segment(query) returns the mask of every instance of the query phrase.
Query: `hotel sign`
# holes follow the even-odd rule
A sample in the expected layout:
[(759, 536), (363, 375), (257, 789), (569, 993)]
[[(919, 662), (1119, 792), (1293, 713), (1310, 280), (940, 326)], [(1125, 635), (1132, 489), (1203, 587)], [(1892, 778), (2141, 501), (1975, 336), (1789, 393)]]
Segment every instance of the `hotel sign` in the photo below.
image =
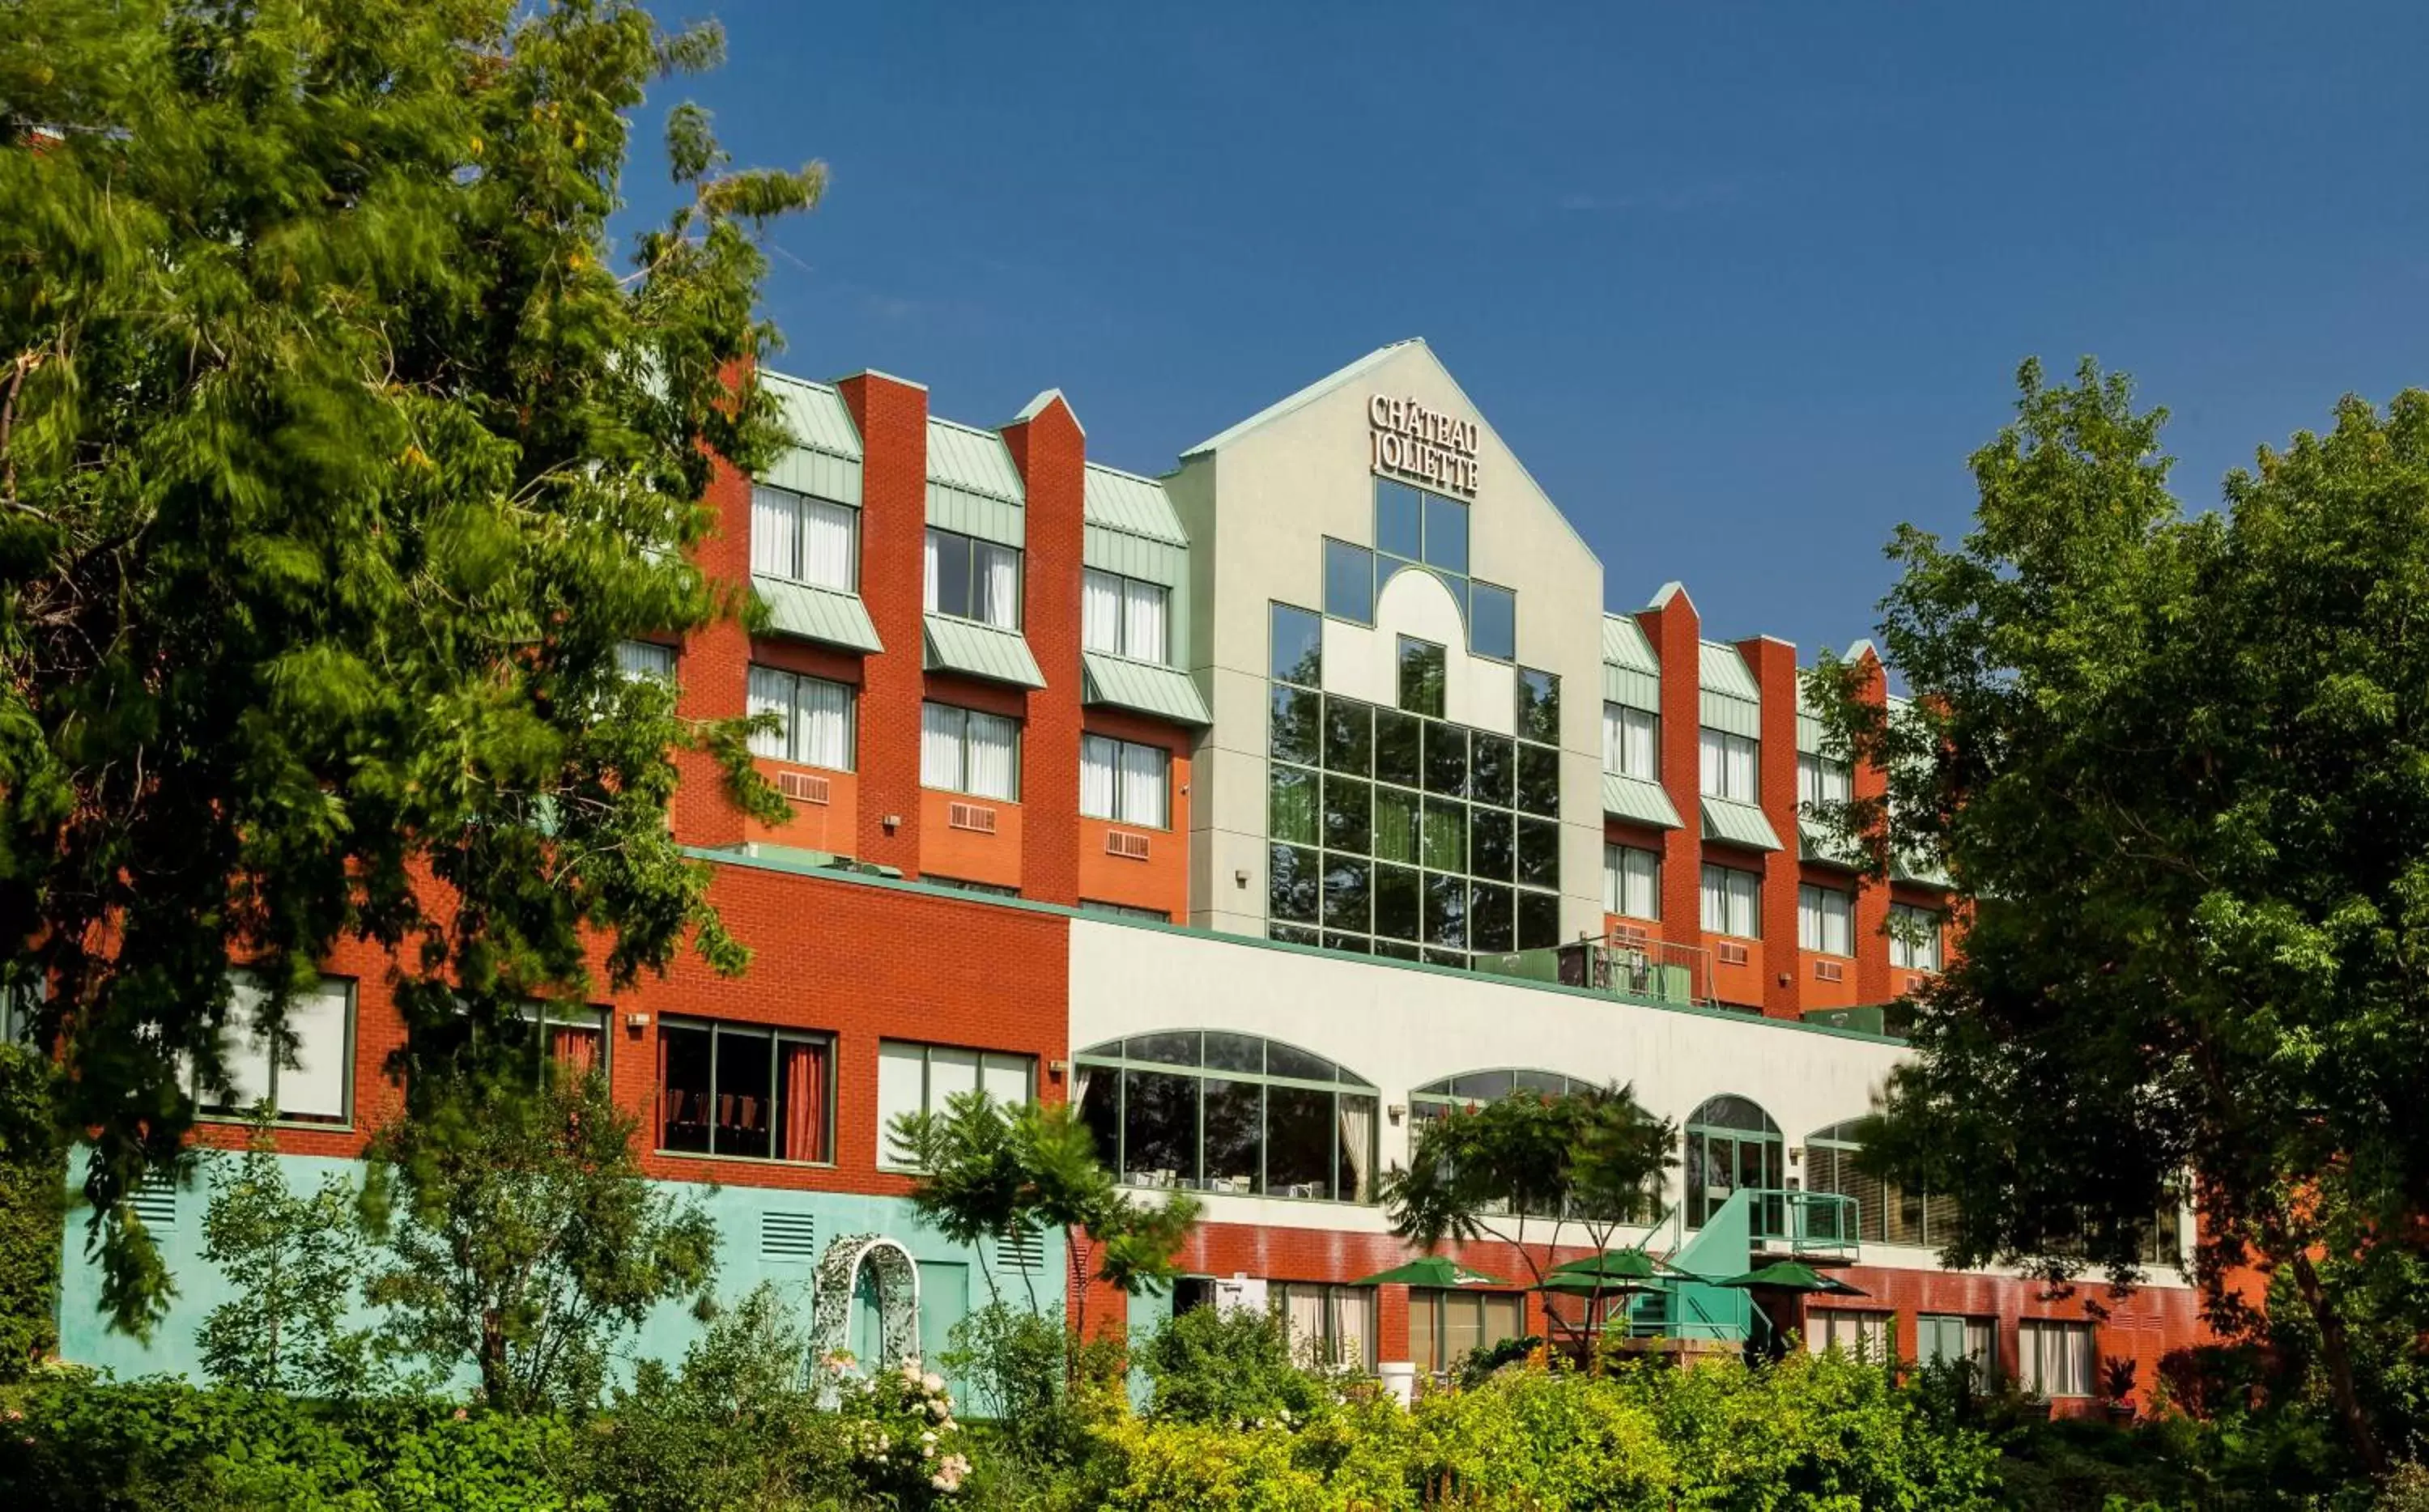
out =
[(1480, 428), (1478, 423), (1431, 409), (1413, 399), (1396, 398), (1379, 393), (1369, 398), (1370, 449), (1373, 469), (1455, 493), (1471, 496), (1477, 491)]

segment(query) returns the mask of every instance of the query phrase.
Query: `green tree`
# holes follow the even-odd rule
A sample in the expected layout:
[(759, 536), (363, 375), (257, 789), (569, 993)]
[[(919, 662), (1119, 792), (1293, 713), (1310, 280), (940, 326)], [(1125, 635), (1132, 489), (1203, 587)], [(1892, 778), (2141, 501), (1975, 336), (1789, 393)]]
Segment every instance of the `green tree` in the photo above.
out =
[[(1203, 1208), (1195, 1197), (1175, 1192), (1153, 1203), (1129, 1197), (1097, 1158), (1091, 1134), (1067, 1104), (1029, 1103), (1007, 1109), (981, 1091), (952, 1096), (944, 1111), (900, 1115), (891, 1131), (921, 1172), (912, 1200), (921, 1218), (952, 1241), (977, 1249), (990, 1296), (1000, 1296), (984, 1258), (988, 1243), (1015, 1234), (1061, 1233), (1066, 1242), (1072, 1348), (1066, 1355), (1066, 1377), (1076, 1377), (1087, 1338), (1088, 1290), (1099, 1282), (1134, 1297), (1167, 1283), (1178, 1274), (1178, 1254)], [(1040, 1300), (1024, 1272), (1031, 1310), (1039, 1311)]]
[(498, 1408), (587, 1410), (600, 1399), (610, 1352), (662, 1303), (688, 1298), (703, 1318), (710, 1308), (718, 1233), (705, 1209), (657, 1188), (642, 1175), (632, 1148), (636, 1121), (613, 1099), (603, 1076), (564, 1078), (461, 1077), (459, 1083), (378, 1131), (371, 1145), (362, 1208), (388, 1251), (366, 1289), (370, 1300), (391, 1310), (388, 1337), (396, 1348), (444, 1372), (468, 1365), (476, 1371), (482, 1399)]
[(333, 1399), (360, 1395), (375, 1382), (371, 1329), (347, 1327), (348, 1313), (361, 1296), (368, 1257), (356, 1218), (357, 1194), (351, 1181), (333, 1173), (308, 1196), (289, 1190), (284, 1175), (264, 1109), (257, 1119), (244, 1154), (215, 1152), (205, 1159), (212, 1173), (211, 1194), (203, 1224), (203, 1257), (218, 1268), (235, 1294), (210, 1309), (197, 1334), (197, 1350), (212, 1381), (224, 1386)]
[[(1413, 1143), (1409, 1166), (1386, 1173), (1380, 1192), (1396, 1234), (1430, 1251), (1446, 1241), (1490, 1238), (1512, 1246), (1540, 1285), (1561, 1226), (1573, 1226), (1595, 1251), (1609, 1248), (1620, 1226), (1656, 1219), (1660, 1177), (1676, 1161), (1677, 1126), (1644, 1110), (1628, 1087), (1616, 1085), (1553, 1095), (1526, 1090), (1423, 1122)], [(1589, 1295), (1587, 1316), (1599, 1313), (1599, 1291)], [(1541, 1238), (1529, 1241), (1530, 1222)]]
[(2429, 1062), (2429, 648), (2412, 638), (2429, 620), (2429, 394), (2408, 390), (2384, 411), (2349, 397), (2326, 435), (2303, 434), (2226, 479), (2224, 510), (2186, 517), (2169, 491), (2161, 412), (2137, 410), (2128, 382), (2086, 361), (2074, 385), (2052, 387), (2026, 363), (2016, 419), (1971, 459), (1979, 498), (1972, 530), (1955, 548), (1908, 526), (1889, 547), (1903, 574), (1883, 603), (1882, 643), (1916, 697), (1903, 718), (1858, 696), (1864, 668), (1826, 663), (1809, 685), (1841, 747), (1887, 769), (1890, 794), (1838, 816), (1880, 856), (1926, 849), (1945, 857), (1968, 927), (1962, 953), (1917, 1005), (1914, 1059), (1893, 1076), (1867, 1156), (1883, 1172), (1958, 1200), (1950, 1262), (2018, 1261), (2060, 1280), (2095, 1269), (2129, 1284), (2155, 1210), (2189, 1181), (2204, 1221), (2198, 1271), (2212, 1321), (2233, 1332), (2262, 1326), (2229, 1283), (2247, 1258), (2272, 1278), (2272, 1309), (2305, 1333), (2340, 1427), (2366, 1466), (2384, 1465), (2392, 1387), (2419, 1377), (2429, 1290), (2421, 1284), (2429, 1148), (2417, 1135)]
[(223, 1089), (232, 958), (249, 962), (270, 993), (260, 1027), (283, 1037), (286, 1005), (339, 940), (389, 947), (415, 1035), (463, 1011), (492, 1020), (527, 993), (585, 990), (594, 947), (616, 983), (667, 965), (687, 940), (720, 971), (744, 963), (665, 823), (678, 750), (704, 748), (746, 806), (774, 813), (776, 796), (749, 778), (740, 723), (678, 719), (669, 688), (618, 675), (616, 646), (639, 633), (685, 633), (735, 608), (688, 564), (715, 457), (755, 469), (782, 440), (771, 398), (731, 383), (773, 343), (754, 306), (763, 224), (817, 201), (822, 173), (734, 171), (695, 107), (668, 117), (668, 160), (684, 200), (618, 273), (608, 240), (633, 109), (653, 79), (714, 64), (722, 43), (713, 26), (665, 32), (633, 0), (16, 0), (0, 30), (0, 986), (43, 981), (37, 1038), (62, 1064), (61, 1126), (92, 1138), (86, 1189), (114, 1319), (141, 1332), (174, 1290), (126, 1202), (142, 1175), (174, 1159), (191, 1121), (189, 1077)]
[(61, 1229), (67, 1207), (66, 1139), (53, 1108), (56, 1070), (39, 1053), (22, 1044), (0, 1043), (0, 1384), (21, 1379), (55, 1347)]

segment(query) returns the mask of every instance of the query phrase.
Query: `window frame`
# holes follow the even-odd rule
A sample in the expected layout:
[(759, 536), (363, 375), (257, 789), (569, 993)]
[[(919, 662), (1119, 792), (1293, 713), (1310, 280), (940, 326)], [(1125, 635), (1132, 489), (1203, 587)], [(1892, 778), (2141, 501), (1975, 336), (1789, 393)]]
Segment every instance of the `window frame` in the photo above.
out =
[[(1449, 1357), (1447, 1333), (1448, 1315), (1454, 1303), (1473, 1300), (1478, 1315), (1479, 1343), (1462, 1353), (1462, 1356), (1527, 1334), (1526, 1295), (1524, 1291), (1481, 1287), (1470, 1288), (1412, 1287), (1408, 1307), (1413, 1335), (1415, 1319), (1421, 1307), (1430, 1314), (1429, 1360), (1412, 1360), (1418, 1370), (1439, 1378), (1446, 1375), (1458, 1362)], [(1491, 1338), (1491, 1316), (1485, 1306), (1488, 1301), (1516, 1304), (1518, 1315), (1514, 1332)]]
[[(1140, 829), (1170, 831), (1173, 814), (1172, 754), (1169, 748), (1083, 730), (1082, 733), (1082, 787), (1078, 813), (1082, 817)], [(1160, 815), (1152, 821), (1123, 814), (1127, 788), (1123, 779), (1127, 753), (1135, 750), (1152, 751), (1160, 760)], [(1087, 763), (1087, 746), (1090, 741), (1099, 741), (1114, 748), (1113, 813), (1098, 814), (1089, 811), (1084, 779)]]
[[(1892, 900), (1890, 908), (1888, 927), (1892, 969), (1937, 974), (1944, 969), (1944, 920), (1938, 910)], [(1904, 922), (1918, 916), (1929, 925), (1927, 944), (1909, 937)], [(1925, 954), (1930, 958), (1927, 962), (1916, 958)]]
[[(1707, 860), (1702, 863), (1699, 882), (1699, 924), (1704, 932), (1760, 943), (1762, 925), (1761, 873)], [(1722, 881), (1722, 922), (1713, 923), (1712, 902), (1715, 874), (1726, 878), (1747, 879), (1748, 929), (1742, 932), (1730, 927), (1737, 898), (1729, 890), (1733, 883)]]
[[(1607, 841), (1604, 847), (1604, 902), (1606, 914), (1657, 923), (1661, 920), (1662, 858), (1660, 852), (1643, 846)], [(1629, 856), (1642, 856), (1650, 862), (1650, 909), (1644, 912), (1627, 908), (1628, 876), (1625, 859)]]
[[(1852, 892), (1800, 880), (1798, 888), (1798, 946), (1801, 951), (1846, 959), (1854, 959), (1855, 900)], [(1836, 922), (1839, 937), (1835, 947), (1830, 939), (1830, 926)], [(1836, 915), (1831, 913), (1826, 900), (1836, 905)]]
[[(1760, 739), (1738, 734), (1707, 725), (1698, 726), (1698, 796), (1748, 804), (1759, 804), (1760, 784)], [(1743, 748), (1743, 770), (1749, 788), (1743, 792), (1734, 791), (1731, 774), (1736, 765), (1731, 759)]]
[[(2094, 1323), (2076, 1320), (2024, 1318), (2018, 1321), (2018, 1383), (2027, 1396), (2054, 1401), (2088, 1399), (2097, 1394), (2098, 1332)], [(2046, 1341), (2080, 1338), (2087, 1339), (2083, 1349), (2084, 1369), (2080, 1390), (2052, 1390), (2045, 1379)]]
[[(1112, 1077), (1113, 1149), (1099, 1154), (1118, 1186), (1157, 1191), (1163, 1184), (1133, 1180), (1128, 1166), (1130, 1077), (1134, 1074), (1194, 1077), (1192, 1170), (1202, 1174), (1207, 1159), (1204, 1082), (1244, 1083), (1259, 1087), (1256, 1175), (1245, 1191), (1228, 1183), (1217, 1188), (1203, 1175), (1175, 1175), (1172, 1189), (1268, 1200), (1330, 1203), (1371, 1208), (1380, 1200), (1382, 1105), (1380, 1090), (1334, 1061), (1268, 1037), (1230, 1030), (1196, 1028), (1161, 1031), (1105, 1042), (1072, 1055), (1075, 1070)], [(1295, 1194), (1274, 1190), (1271, 1175), (1272, 1092), (1277, 1089), (1333, 1094), (1329, 1125), (1334, 1134), (1327, 1194)], [(1363, 1175), (1366, 1197), (1339, 1195), (1358, 1176), (1355, 1161), (1345, 1159), (1340, 1135), (1342, 1098), (1365, 1098), (1370, 1104)], [(1260, 1068), (1255, 1070), (1209, 1065), (1204, 1046), (1209, 1033), (1257, 1042)], [(1198, 1044), (1194, 1063), (1132, 1056), (1128, 1047), (1136, 1042), (1193, 1035)], [(1332, 1068), (1331, 1080), (1271, 1070), (1275, 1049)], [(1071, 1099), (1086, 1118), (1088, 1096), (1076, 1076)]]
[[(746, 664), (746, 705), (750, 697), (750, 683), (752, 676), (760, 672), (785, 679), (788, 694), (782, 734), (787, 753), (779, 756), (752, 748), (753, 757), (827, 771), (853, 773), (857, 766), (858, 708), (859, 687), (850, 683), (756, 661)], [(814, 683), (844, 691), (845, 723), (843, 762), (840, 765), (815, 761), (801, 754), (801, 693), (803, 683)]]
[[(1173, 666), (1172, 647), (1171, 586), (1151, 580), (1101, 568), (1082, 567), (1082, 645), (1090, 654), (1109, 655), (1151, 666)], [(1152, 658), (1136, 654), (1130, 646), (1129, 595), (1133, 588), (1149, 589), (1156, 595), (1162, 627), (1163, 654)], [(1089, 645), (1087, 594), (1089, 578), (1108, 579), (1114, 585), (1115, 612), (1112, 650)]]
[[(1661, 717), (1658, 713), (1607, 699), (1603, 703), (1603, 771), (1609, 774), (1659, 782), (1661, 763)], [(1634, 720), (1642, 720), (1648, 733), (1647, 748), (1651, 753), (1650, 771), (1634, 771), (1628, 759), (1629, 725)]]
[[(1380, 1289), (1372, 1286), (1359, 1287), (1345, 1282), (1267, 1281), (1267, 1307), (1281, 1317), (1292, 1356), (1304, 1368), (1335, 1368), (1347, 1364), (1368, 1372), (1375, 1369), (1379, 1355), (1376, 1335), (1380, 1329)], [(1319, 1339), (1308, 1341), (1307, 1349), (1292, 1327), (1288, 1305), (1293, 1295), (1313, 1293), (1319, 1301), (1324, 1331)], [(1365, 1318), (1365, 1336), (1360, 1342), (1360, 1358), (1349, 1362), (1342, 1357), (1340, 1322), (1341, 1305), (1344, 1301), (1362, 1303)]]
[(1897, 1312), (1888, 1308), (1830, 1307), (1808, 1309), (1806, 1344), (1809, 1354), (1819, 1355), (1835, 1351), (1864, 1364), (1893, 1366), (1899, 1362), (1897, 1339)]
[(923, 612), (999, 630), (1020, 633), (1025, 628), (1026, 555), (1024, 549), (929, 524), (923, 538), (923, 560), (931, 541), (941, 538), (963, 542), (967, 574), (962, 586), (963, 601), (970, 612), (979, 608), (978, 586), (982, 573), (982, 549), (1008, 554), (1014, 563), (1010, 622), (1000, 622), (979, 614), (942, 607), (946, 592), (941, 561), (934, 586), (935, 601), (928, 601), (926, 577), (923, 571)]
[[(743, 1161), (804, 1168), (834, 1168), (836, 1163), (839, 1036), (833, 1031), (686, 1014), (662, 1014), (657, 1021), (659, 1105), (653, 1119), (653, 1154), (672, 1159)], [(784, 1068), (784, 1047), (787, 1043), (822, 1044), (825, 1052), (825, 1085), (821, 1099), (824, 1126), (819, 1140), (826, 1158), (815, 1160), (793, 1160), (773, 1153), (763, 1156), (718, 1150), (715, 1146), (717, 1126), (713, 1119), (708, 1125), (709, 1150), (699, 1151), (669, 1148), (665, 1142), (668, 1125), (663, 1100), (665, 1093), (666, 1034), (669, 1029), (690, 1032), (705, 1028), (710, 1033), (707, 1096), (713, 1100), (719, 1096), (719, 1042), (728, 1037), (768, 1038), (770, 1054), (769, 1102), (769, 1139), (771, 1151), (782, 1147), (783, 1130), (773, 1116)]]
[(1850, 803), (1853, 799), (1852, 768), (1850, 764), (1812, 752), (1799, 751), (1798, 756), (1798, 793), (1800, 811), (1809, 817), (1820, 817), (1825, 805)]
[(984, 1091), (989, 1061), (1020, 1062), (1026, 1076), (1028, 1090), (1023, 1104), (1033, 1104), (1037, 1099), (1039, 1057), (1031, 1053), (881, 1036), (878, 1043), (877, 1107), (877, 1169), (883, 1172), (918, 1174), (926, 1168), (894, 1159), (895, 1146), (884, 1112), (884, 1079), (887, 1048), (919, 1050), (920, 1078), (919, 1110), (925, 1114), (944, 1111), (935, 1102), (933, 1069), (934, 1053), (939, 1050), (963, 1052), (974, 1056), (978, 1090)]
[[(839, 501), (754, 479), (752, 483), (751, 569), (754, 574), (770, 576), (807, 586), (859, 596), (863, 562), (861, 508)], [(849, 521), (850, 542), (845, 584), (826, 583), (806, 577), (802, 570), (805, 555), (805, 517), (811, 503), (837, 512)], [(788, 517), (784, 570), (759, 567), (757, 530), (762, 493), (783, 497)]]
[[(276, 1090), (279, 1076), (289, 1069), (274, 1046), (263, 1046), (264, 1084), (256, 1101), (268, 1100), (273, 1109), (272, 1127), (340, 1131), (354, 1130), (356, 1123), (356, 1063), (359, 1037), (359, 978), (322, 973), (317, 988), (339, 987), (343, 996), (341, 1050), (339, 1055), (341, 1112), (338, 1115), (290, 1114), (278, 1104)], [(198, 1069), (190, 1065), (182, 1079), (198, 1122), (244, 1124), (252, 1122), (252, 1105), (207, 1103)], [(248, 1007), (240, 1031), (244, 1039), (240, 1053), (249, 1054), (256, 1040), (254, 1011), (267, 993), (257, 986), (253, 973), (240, 969), (231, 973), (231, 991), (259, 994)], [(231, 1002), (231, 1017), (221, 1025), (223, 1061), (235, 1059), (226, 1053), (225, 1037), (238, 1027)]]
[[(672, 687), (676, 682), (680, 648), (669, 644), (631, 636), (617, 643), (615, 656), (618, 675), (629, 681), (648, 680), (661, 682)], [(653, 665), (647, 666), (636, 665), (646, 660)], [(663, 656), (663, 667), (654, 664)]]
[[(931, 698), (921, 700), (923, 743), (920, 785), (925, 790), (951, 793), (990, 802), (1019, 804), (1023, 780), (1025, 720)], [(1010, 726), (1012, 760), (1008, 796), (978, 792), (969, 785), (970, 748), (968, 721), (973, 717), (995, 719)], [(957, 739), (957, 785), (941, 785), (931, 781), (926, 768), (924, 740), (926, 732), (925, 711), (930, 708), (950, 711), (960, 718)]]

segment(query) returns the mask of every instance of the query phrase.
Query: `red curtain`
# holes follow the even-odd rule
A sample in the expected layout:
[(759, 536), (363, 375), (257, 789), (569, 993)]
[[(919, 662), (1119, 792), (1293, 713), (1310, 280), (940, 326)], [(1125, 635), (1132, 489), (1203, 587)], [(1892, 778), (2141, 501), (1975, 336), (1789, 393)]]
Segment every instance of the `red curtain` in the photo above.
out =
[(597, 1031), (559, 1027), (552, 1030), (552, 1052), (557, 1066), (575, 1076), (587, 1074), (597, 1066), (599, 1047)]
[(783, 1086), (786, 1096), (782, 1158), (797, 1161), (823, 1161), (829, 1159), (826, 1143), (827, 1044), (793, 1042), (784, 1044)]

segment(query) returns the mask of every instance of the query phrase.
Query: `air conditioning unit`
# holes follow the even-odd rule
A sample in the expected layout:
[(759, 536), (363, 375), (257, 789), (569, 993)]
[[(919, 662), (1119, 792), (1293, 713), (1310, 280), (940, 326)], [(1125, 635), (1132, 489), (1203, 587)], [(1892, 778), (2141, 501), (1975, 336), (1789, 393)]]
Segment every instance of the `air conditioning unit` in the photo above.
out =
[(1115, 857), (1144, 861), (1149, 857), (1149, 839), (1147, 835), (1113, 830), (1106, 835), (1106, 853)]
[(1902, 990), (1902, 995), (1913, 995), (1922, 992), (1929, 978), (1919, 974), (1909, 974), (1905, 978)]
[(1614, 949), (1643, 949), (1648, 942), (1648, 933), (1643, 927), (1628, 925), (1612, 925), (1610, 929), (1610, 946)]
[(1716, 946), (1716, 959), (1720, 964), (1743, 965), (1749, 962), (1749, 950), (1743, 943), (1720, 942)]
[(1818, 960), (1813, 962), (1816, 980), (1826, 982), (1840, 982), (1843, 980), (1844, 973), (1843, 963), (1836, 961)]
[(805, 772), (783, 771), (778, 774), (777, 784), (780, 794), (788, 800), (804, 803), (823, 805), (830, 803), (830, 782), (827, 777)]
[(950, 828), (992, 835), (997, 831), (997, 813), (994, 809), (980, 805), (954, 801), (949, 806), (948, 822)]

